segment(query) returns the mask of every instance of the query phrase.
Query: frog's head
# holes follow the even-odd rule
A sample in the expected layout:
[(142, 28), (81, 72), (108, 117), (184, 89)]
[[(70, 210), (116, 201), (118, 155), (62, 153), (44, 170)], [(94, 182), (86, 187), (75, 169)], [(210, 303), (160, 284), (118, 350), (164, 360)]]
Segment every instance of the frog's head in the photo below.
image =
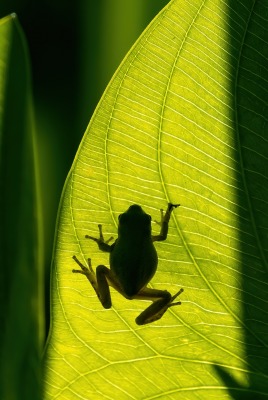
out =
[(128, 235), (132, 236), (136, 236), (151, 237), (151, 216), (145, 213), (140, 205), (134, 204), (129, 207), (127, 211), (119, 215), (118, 220), (119, 218), (118, 234), (124, 236)]

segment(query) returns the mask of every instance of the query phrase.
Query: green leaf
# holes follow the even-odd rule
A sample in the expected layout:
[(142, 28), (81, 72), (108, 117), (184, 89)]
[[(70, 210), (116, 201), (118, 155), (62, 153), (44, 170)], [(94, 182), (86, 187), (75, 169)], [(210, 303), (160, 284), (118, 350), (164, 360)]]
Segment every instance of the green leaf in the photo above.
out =
[[(103, 96), (84, 137), (66, 182), (59, 211), (52, 284), (52, 325), (46, 360), (46, 398), (82, 399), (134, 399), (267, 398), (268, 350), (267, 316), (268, 312), (267, 291), (268, 287), (267, 238), (268, 226), (267, 209), (268, 197), (267, 172), (268, 164), (267, 113), (268, 3), (262, 1), (247, 0), (243, 2), (173, 0), (161, 12), (142, 35), (122, 63)], [(141, 301), (128, 301), (111, 289), (113, 309), (104, 310), (85, 276), (72, 274), (74, 254), (83, 262), (90, 256), (94, 265), (108, 264), (107, 254), (99, 252), (95, 243), (85, 239), (86, 234), (98, 236), (97, 224), (102, 224), (107, 239), (117, 233), (117, 216), (134, 203), (140, 204), (155, 220), (159, 219), (159, 208), (165, 208), (168, 201), (181, 203), (181, 207), (173, 212), (167, 242), (156, 244), (159, 257), (158, 269), (150, 287), (168, 290), (173, 294), (183, 286), (182, 305), (172, 308), (157, 322), (144, 326), (137, 326), (134, 319), (149, 304)], [(153, 232), (158, 233), (158, 226), (154, 223)]]
[(41, 363), (41, 358), (44, 335), (44, 322), (42, 282), (42, 221), (40, 213), (40, 200), (38, 196), (37, 179), (37, 164), (35, 144), (29, 63), (29, 58), (23, 33), (15, 15), (11, 15), (0, 20), (0, 185), (1, 189), (0, 204), (1, 213), (0, 236), (1, 292), (0, 311), (0, 357), (1, 361), (0, 380), (0, 398), (12, 400), (41, 399), (42, 388)]

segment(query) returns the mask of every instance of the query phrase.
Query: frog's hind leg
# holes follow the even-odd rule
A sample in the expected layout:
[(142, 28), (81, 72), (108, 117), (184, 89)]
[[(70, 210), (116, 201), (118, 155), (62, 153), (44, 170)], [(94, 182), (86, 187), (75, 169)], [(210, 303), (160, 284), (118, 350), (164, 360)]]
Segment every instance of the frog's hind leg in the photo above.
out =
[(118, 283), (114, 278), (112, 273), (110, 269), (103, 265), (97, 266), (96, 271), (96, 275), (92, 268), (91, 259), (88, 259), (88, 268), (83, 265), (77, 258), (76, 256), (73, 256), (74, 261), (80, 266), (81, 270), (72, 269), (72, 273), (79, 273), (85, 275), (94, 289), (103, 307), (107, 309), (111, 308), (112, 305), (109, 285), (113, 287), (121, 293), (123, 293)]
[(136, 318), (136, 322), (138, 325), (142, 325), (150, 323), (160, 319), (170, 306), (181, 305), (181, 301), (173, 302), (183, 291), (181, 288), (173, 297), (169, 292), (165, 290), (159, 290), (147, 288), (143, 288), (134, 298), (138, 299), (147, 300), (151, 300), (154, 302), (148, 307)]

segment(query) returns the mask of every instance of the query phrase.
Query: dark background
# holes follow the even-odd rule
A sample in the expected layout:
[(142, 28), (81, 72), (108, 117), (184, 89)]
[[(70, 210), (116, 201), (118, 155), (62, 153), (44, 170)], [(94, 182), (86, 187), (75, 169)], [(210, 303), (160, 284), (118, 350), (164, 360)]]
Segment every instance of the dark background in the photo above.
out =
[(57, 210), (63, 185), (82, 137), (97, 104), (106, 86), (125, 55), (148, 24), (161, 9), (167, 4), (169, 0), (81, 0), (74, 2), (69, 2), (46, 0), (0, 0), (0, 18), (12, 13), (16, 13), (25, 33), (29, 48), (31, 63), (39, 165), (44, 227), (45, 264), (46, 278), (46, 299), (47, 321), (49, 306), (49, 275)]

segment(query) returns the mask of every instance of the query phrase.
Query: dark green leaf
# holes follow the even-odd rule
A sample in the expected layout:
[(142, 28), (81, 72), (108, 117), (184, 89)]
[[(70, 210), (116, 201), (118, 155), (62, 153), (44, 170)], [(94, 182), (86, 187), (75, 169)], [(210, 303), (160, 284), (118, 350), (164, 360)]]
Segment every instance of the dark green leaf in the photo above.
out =
[(0, 202), (1, 216), (0, 230), (1, 284), (0, 320), (1, 363), (0, 398), (6, 400), (41, 399), (41, 356), (44, 330), (42, 284), (42, 249), (41, 236), (42, 222), (40, 214), (40, 201), (38, 197), (37, 184), (36, 150), (34, 140), (34, 128), (28, 55), (24, 37), (16, 17), (13, 15), (0, 20), (0, 183), (1, 198)]

